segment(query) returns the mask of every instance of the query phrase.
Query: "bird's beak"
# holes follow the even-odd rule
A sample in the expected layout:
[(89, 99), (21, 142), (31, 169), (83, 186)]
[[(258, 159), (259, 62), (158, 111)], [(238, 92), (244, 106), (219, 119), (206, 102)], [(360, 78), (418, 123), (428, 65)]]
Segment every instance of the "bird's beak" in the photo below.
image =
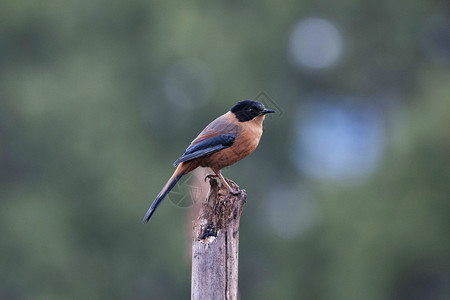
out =
[(261, 115), (264, 115), (270, 113), (274, 113), (277, 111), (270, 109), (264, 109), (261, 113)]

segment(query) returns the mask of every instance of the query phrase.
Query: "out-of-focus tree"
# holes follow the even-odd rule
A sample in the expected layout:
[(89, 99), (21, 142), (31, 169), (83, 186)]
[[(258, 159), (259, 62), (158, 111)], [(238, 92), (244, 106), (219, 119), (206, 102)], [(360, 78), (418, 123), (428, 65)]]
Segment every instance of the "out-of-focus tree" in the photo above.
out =
[(449, 231), (450, 107), (450, 58), (448, 3), (417, 1), (303, 1), (221, 2), (185, 1), (180, 3), (137, 0), (125, 1), (1, 1), (0, 6), (0, 299), (180, 299), (190, 297), (189, 224), (187, 211), (166, 200), (148, 226), (140, 224), (141, 216), (172, 172), (171, 164), (204, 126), (239, 100), (255, 97), (263, 89), (267, 104), (278, 106), (280, 113), (265, 123), (265, 134), (256, 153), (224, 172), (248, 190), (249, 197), (241, 224), (240, 283), (242, 299), (449, 299), (450, 249)]

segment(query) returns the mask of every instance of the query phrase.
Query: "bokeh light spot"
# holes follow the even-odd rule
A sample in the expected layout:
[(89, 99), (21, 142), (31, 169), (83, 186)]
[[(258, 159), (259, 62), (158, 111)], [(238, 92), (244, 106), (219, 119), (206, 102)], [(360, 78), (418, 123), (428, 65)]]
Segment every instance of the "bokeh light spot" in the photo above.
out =
[(361, 101), (337, 101), (336, 97), (330, 96), (320, 97), (302, 109), (302, 117), (297, 125), (296, 141), (292, 155), (293, 160), (301, 172), (313, 178), (321, 180), (330, 180), (345, 183), (363, 178), (373, 173), (378, 167), (385, 143), (385, 134), (380, 112), (375, 104)]
[(296, 64), (314, 69), (325, 69), (334, 66), (342, 56), (343, 48), (343, 39), (336, 26), (327, 20), (319, 18), (309, 18), (299, 21), (293, 28), (290, 39), (290, 53)]

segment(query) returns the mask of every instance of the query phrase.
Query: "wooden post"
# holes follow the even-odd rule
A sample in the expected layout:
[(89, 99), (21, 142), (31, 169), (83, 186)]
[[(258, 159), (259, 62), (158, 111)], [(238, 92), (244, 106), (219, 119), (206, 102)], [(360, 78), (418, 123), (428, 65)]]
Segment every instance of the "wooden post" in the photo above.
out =
[(247, 196), (246, 191), (241, 189), (232, 181), (227, 179), (232, 188), (241, 192), (236, 195), (230, 194), (225, 186), (218, 184), (216, 179), (210, 179), (210, 191), (205, 202), (201, 205), (199, 216), (193, 223), (192, 256), (192, 267), (191, 300), (232, 300), (237, 299), (238, 291), (238, 264), (239, 226), (240, 218)]

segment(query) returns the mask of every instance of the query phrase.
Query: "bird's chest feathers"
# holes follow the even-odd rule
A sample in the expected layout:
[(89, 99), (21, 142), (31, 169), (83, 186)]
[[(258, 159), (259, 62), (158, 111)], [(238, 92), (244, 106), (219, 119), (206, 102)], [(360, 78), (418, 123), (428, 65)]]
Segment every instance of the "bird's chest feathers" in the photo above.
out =
[(258, 145), (260, 139), (262, 135), (263, 129), (262, 125), (264, 118), (263, 116), (257, 117), (247, 122), (241, 126), (241, 131), (239, 137), (235, 142), (244, 149), (248, 151), (253, 152)]

